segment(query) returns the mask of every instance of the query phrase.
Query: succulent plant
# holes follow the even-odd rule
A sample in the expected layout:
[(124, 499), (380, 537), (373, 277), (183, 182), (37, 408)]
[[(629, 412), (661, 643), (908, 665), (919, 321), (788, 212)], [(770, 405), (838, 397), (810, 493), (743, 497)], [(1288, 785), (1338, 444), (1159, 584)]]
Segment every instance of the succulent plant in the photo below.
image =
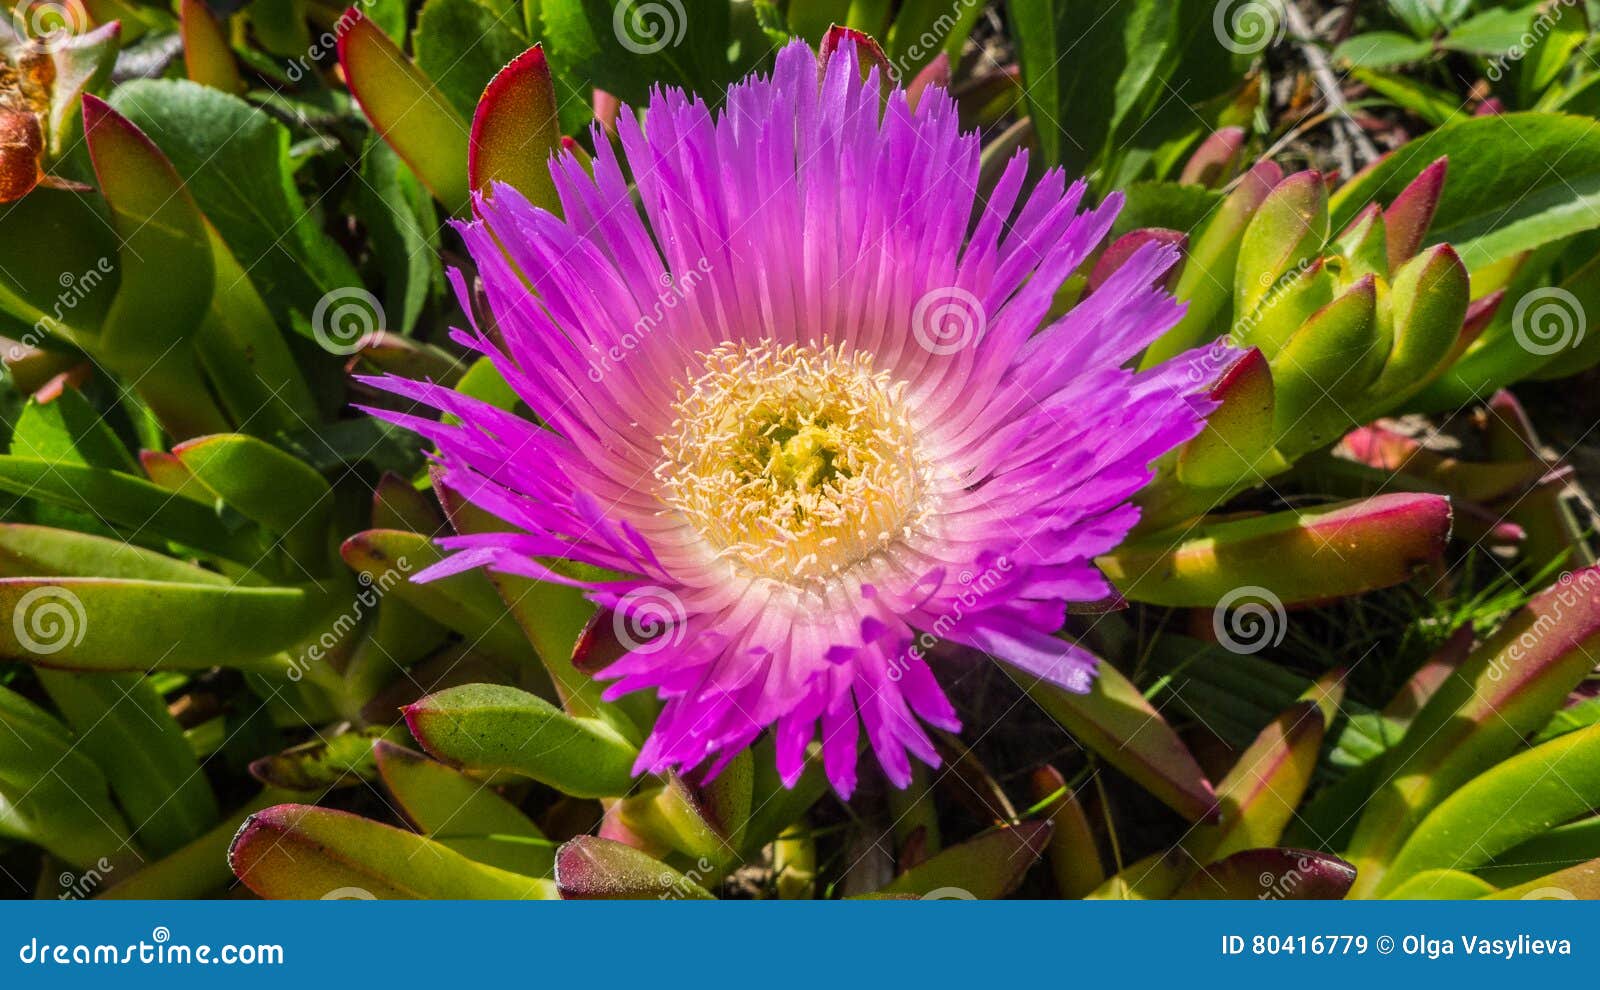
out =
[[(798, 897), (1516, 897), (1551, 889), (1599, 897), (1595, 703), (1586, 693), (1600, 591), (1576, 478), (1507, 388), (1576, 373), (1600, 361), (1600, 243), (1570, 196), (1600, 180), (1600, 152), (1585, 113), (1583, 72), (1520, 73), (1494, 91), (1519, 113), (1457, 114), (1348, 179), (1259, 159), (1272, 80), (1248, 51), (1216, 59), (1208, 4), (1105, 3), (1122, 49), (1062, 62), (1089, 29), (1049, 0), (1006, 4), (1020, 65), (975, 55), (981, 3), (696, 3), (691, 26), (618, 18), (626, 4), (541, 0), (506, 19), (473, 0), (352, 7), (256, 4), (230, 14), (185, 0), (173, 8), (84, 3), (82, 24), (0, 17), (0, 332), (7, 335), (0, 540), (0, 854), (73, 879), (71, 896), (200, 897), (240, 883), (262, 897), (616, 898)], [(1111, 231), (1065, 264), (1067, 235), (1039, 247), (1063, 268), (1055, 297), (1034, 285), (1035, 326), (1121, 307), (1166, 314), (1159, 285), (1187, 307), (1172, 329), (1109, 376), (1184, 366), (1210, 415), (1137, 483), (1138, 527), (1092, 561), (1110, 587), (1036, 640), (1102, 658), (1091, 684), (1004, 662), (999, 687), (1071, 742), (1066, 755), (1027, 747), (1002, 769), (987, 731), (930, 730), (915, 743), (940, 765), (863, 771), (861, 793), (845, 806), (821, 743), (780, 729), (759, 734), (710, 776), (649, 757), (663, 702), (647, 692), (609, 696), (603, 675), (639, 644), (596, 563), (545, 555), (522, 572), (448, 564), (450, 547), (491, 547), (528, 534), (486, 510), (450, 466), (446, 430), (531, 422), (526, 396), (489, 355), (513, 332), (482, 248), (443, 223), (567, 209), (547, 161), (647, 201), (620, 154), (654, 85), (684, 86), (715, 105), (794, 38), (877, 71), (890, 113), (937, 113), (983, 138), (962, 175), (986, 204), (1043, 184), (1012, 155), (1088, 174), (1088, 200)], [(1230, 621), (1308, 619), (1394, 595), (1478, 595), (1444, 568), (1466, 541), (1518, 566), (1503, 598), (1405, 625), (1438, 650), (1412, 673), (1390, 643), (1372, 661), (1404, 683), (1366, 682), (1359, 703), (1352, 671), (1273, 663), (1232, 641)], [(960, 683), (990, 652), (946, 634), (925, 651)], [(1126, 863), (1116, 829), (1129, 818), (1157, 819), (1160, 852)], [(410, 380), (450, 409), (441, 423), (372, 377)], [(1376, 93), (1437, 111), (1347, 47)], [(1555, 64), (1579, 51), (1566, 22), (1542, 48)], [(1450, 431), (1418, 415), (1476, 408)], [(796, 473), (815, 462), (796, 448), (777, 467)], [(445, 332), (476, 325), (474, 349)]]

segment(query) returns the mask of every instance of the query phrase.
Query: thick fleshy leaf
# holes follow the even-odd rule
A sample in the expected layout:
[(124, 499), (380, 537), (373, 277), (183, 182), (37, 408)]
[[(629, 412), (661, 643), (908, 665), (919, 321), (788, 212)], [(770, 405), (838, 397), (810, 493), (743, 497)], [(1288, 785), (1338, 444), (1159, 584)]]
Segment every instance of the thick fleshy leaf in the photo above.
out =
[[(1180, 231), (1161, 228), (1140, 228), (1123, 235), (1107, 247), (1096, 262), (1088, 277), (1085, 287), (1090, 292), (1099, 287), (1128, 261), (1141, 248), (1148, 244), (1170, 245), (1181, 251), (1187, 247), (1187, 235)], [(1158, 283), (1164, 288), (1169, 288), (1177, 273), (1176, 268), (1163, 276)]]
[(700, 798), (679, 775), (670, 772), (662, 786), (624, 799), (616, 809), (622, 823), (631, 831), (649, 841), (711, 863), (726, 863), (736, 857), (737, 847), (712, 821)]
[(192, 81), (234, 94), (241, 94), (246, 87), (228, 42), (225, 28), (211, 12), (204, 0), (179, 0), (180, 25), (186, 74)]
[(72, 733), (49, 713), (10, 689), (0, 686), (0, 836), (35, 843), (77, 868), (94, 865), (129, 841), (129, 830), (111, 799), (105, 774), (89, 756), (78, 749)]
[(1033, 795), (1036, 801), (1046, 802), (1040, 810), (1052, 824), (1051, 837), (1046, 850), (1059, 895), (1064, 898), (1080, 898), (1099, 886), (1105, 879), (1104, 869), (1094, 836), (1083, 808), (1065, 779), (1053, 766), (1046, 765), (1035, 771), (1031, 781)]
[(542, 877), (552, 875), (555, 847), (535, 824), (513, 804), (487, 785), (443, 764), (384, 740), (373, 746), (380, 775), (406, 817), (420, 832), (476, 861), (524, 875)]
[(325, 595), (313, 587), (233, 587), (127, 579), (52, 577), (0, 579), (0, 609), (14, 620), (0, 624), (0, 655), (46, 667), (86, 670), (197, 670), (217, 666), (274, 666), (273, 656), (315, 633), (330, 606)]
[(1073, 693), (1026, 673), (1013, 674), (1025, 687), (1029, 696), (1081, 743), (1126, 774), (1190, 822), (1214, 820), (1218, 814), (1217, 799), (1212, 786), (1187, 747), (1135, 685), (1109, 664), (1102, 663), (1088, 694)]
[(1414, 874), (1431, 869), (1474, 870), (1497, 855), (1600, 805), (1600, 724), (1567, 734), (1503, 761), (1455, 791), (1420, 822), (1393, 861), (1379, 891), (1387, 890)]
[(284, 549), (314, 576), (326, 573), (327, 529), (333, 506), (332, 488), (317, 472), (296, 458), (259, 439), (242, 434), (208, 436), (177, 446), (172, 452), (193, 476), (222, 502), (281, 538)]
[(1219, 825), (1202, 827), (1184, 843), (1202, 861), (1224, 858), (1239, 851), (1276, 845), (1311, 783), (1326, 728), (1323, 715), (1317, 703), (1308, 701), (1291, 706), (1263, 730), (1216, 789), (1223, 819)]
[[(291, 155), (291, 130), (268, 113), (237, 96), (183, 79), (134, 79), (116, 86), (108, 101), (156, 142), (183, 178), (184, 183), (280, 326), (292, 327), (317, 344), (317, 311), (325, 296), (342, 305), (363, 298), (350, 290), (361, 285), (354, 264), (324, 228), (322, 212), (303, 199), (297, 189), (295, 170), (302, 161)], [(360, 317), (367, 327), (382, 326), (383, 320), (369, 311)], [(303, 56), (304, 47), (296, 47), (291, 56)]]
[(1558, 871), (1514, 887), (1507, 888), (1486, 896), (1492, 899), (1543, 900), (1600, 900), (1600, 858)]
[(1258, 900), (1338, 900), (1344, 897), (1355, 877), (1355, 870), (1348, 863), (1327, 854), (1301, 849), (1264, 848), (1243, 850), (1198, 872), (1173, 895), (1176, 899)]
[(1179, 181), (1188, 184), (1197, 184), (1215, 188), (1226, 185), (1238, 168), (1246, 146), (1247, 134), (1243, 128), (1237, 126), (1220, 128), (1208, 136), (1190, 157), (1180, 175)]
[(1352, 410), (1367, 398), (1369, 386), (1379, 374), (1390, 351), (1388, 329), (1379, 318), (1376, 278), (1368, 274), (1309, 318), (1271, 361), (1276, 398), (1274, 430), (1276, 447), (1291, 459), (1327, 444), (1358, 424)]
[(1384, 213), (1387, 244), (1388, 270), (1396, 271), (1420, 250), (1433, 219), (1444, 187), (1449, 158), (1441, 157), (1427, 166), (1394, 199)]
[(1523, 492), (1548, 472), (1548, 466), (1525, 456), (1519, 460), (1468, 462), (1425, 448), (1417, 439), (1397, 431), (1387, 421), (1379, 421), (1345, 435), (1338, 448), (1340, 455), (1390, 474), (1404, 473), (1443, 493), (1471, 501), (1489, 501)]
[(599, 720), (574, 718), (539, 697), (511, 687), (483, 684), (453, 688), (428, 696), (405, 709), (405, 718), (414, 736), (431, 756), (473, 771), (505, 771), (538, 780), (576, 797), (603, 797), (626, 794), (632, 785), (632, 765), (638, 754), (635, 747)]
[(1588, 817), (1544, 832), (1498, 855), (1487, 864), (1477, 868), (1479, 873), (1501, 887), (1518, 885), (1541, 877), (1562, 866), (1583, 864), (1600, 857), (1600, 817)]
[(1283, 180), (1282, 169), (1268, 160), (1254, 166), (1216, 210), (1202, 232), (1191, 240), (1191, 247), (1173, 293), (1188, 306), (1180, 323), (1147, 349), (1140, 366), (1146, 369), (1218, 336), (1227, 329), (1233, 310), (1233, 289), (1243, 231), (1274, 188)]
[(550, 157), (559, 151), (561, 134), (554, 85), (542, 47), (536, 45), (514, 59), (495, 75), (484, 91), (472, 118), (468, 165), (470, 184), (474, 191), (490, 191), (490, 182), (504, 182), (514, 187), (531, 202), (557, 214), (560, 209), (548, 165)]
[(426, 75), (358, 8), (351, 7), (340, 21), (348, 26), (338, 41), (338, 56), (349, 87), (376, 130), (396, 150), (439, 201), (456, 214), (466, 213), (470, 187), (467, 168), (468, 124)]
[(274, 899), (551, 899), (555, 884), (480, 864), (431, 839), (339, 811), (289, 803), (253, 814), (241, 827), (227, 853), (234, 875), (259, 896)]
[[(203, 386), (192, 344), (209, 308), (214, 278), (212, 252), (203, 215), (169, 160), (138, 128), (99, 98), (87, 94), (82, 101), (86, 142), (101, 190), (110, 207), (112, 222), (122, 241), (119, 258), (120, 283), (94, 349), (104, 363), (133, 383), (169, 432), (180, 437), (225, 431), (229, 426)], [(174, 280), (173, 271), (185, 272), (186, 278)]]
[(1050, 838), (1051, 826), (1048, 821), (1034, 820), (992, 829), (964, 842), (951, 846), (895, 878), (879, 893), (909, 895), (930, 899), (999, 899), (1015, 890), (1033, 865), (1044, 853)]
[(87, 512), (146, 540), (164, 538), (205, 554), (246, 563), (258, 562), (265, 548), (260, 533), (252, 528), (237, 530), (227, 525), (210, 506), (184, 497), (173, 497), (171, 490), (120, 472), (29, 458), (0, 456), (0, 491)]
[(561, 897), (568, 900), (674, 900), (678, 899), (709, 900), (714, 898), (696, 879), (684, 875), (638, 850), (619, 842), (594, 836), (581, 836), (562, 845), (555, 856), (555, 882)]
[(1276, 185), (1260, 205), (1244, 230), (1239, 248), (1234, 286), (1235, 318), (1242, 319), (1250, 314), (1280, 278), (1318, 253), (1329, 237), (1329, 224), (1326, 185), (1320, 173), (1308, 171), (1291, 175)]
[(1099, 566), (1128, 599), (1170, 606), (1213, 607), (1243, 586), (1265, 589), (1284, 605), (1341, 597), (1398, 584), (1444, 552), (1452, 516), (1448, 499), (1432, 495), (1392, 494), (1312, 509), (1199, 525), (1173, 546), (1170, 536), (1150, 536), (1097, 559)]
[(1383, 783), (1367, 803), (1346, 853), (1358, 868), (1357, 894), (1365, 895), (1380, 888), (1386, 866), (1424, 816), (1449, 795), (1511, 751), (1526, 736), (1535, 732), (1593, 667), (1593, 657), (1600, 644), (1600, 570), (1591, 568), (1569, 574), (1517, 612), (1437, 689), (1383, 763)]
[(1260, 350), (1252, 348), (1226, 371), (1211, 390), (1210, 397), (1220, 405), (1208, 416), (1205, 431), (1179, 449), (1176, 465), (1177, 478), (1184, 484), (1199, 488), (1222, 488), (1249, 477), (1257, 470), (1257, 463), (1272, 445), (1275, 393), (1270, 365)]
[(221, 814), (216, 799), (184, 732), (149, 679), (139, 674), (94, 674), (41, 670), (38, 676), (50, 699), (76, 733), (76, 745), (102, 768), (142, 847), (160, 856), (170, 853), (206, 832)]
[(1469, 278), (1465, 267), (1450, 245), (1439, 245), (1404, 263), (1395, 274), (1390, 291), (1390, 308), (1393, 324), (1393, 348), (1372, 390), (1386, 408), (1421, 390), (1438, 373), (1458, 342), (1469, 303)]
[(56, 528), (7, 523), (0, 525), (0, 577), (63, 576), (142, 579), (177, 583), (229, 585), (228, 579), (217, 573), (119, 540)]
[(1470, 900), (1490, 895), (1496, 892), (1494, 885), (1470, 873), (1448, 869), (1436, 869), (1421, 872), (1413, 875), (1385, 895), (1386, 899), (1401, 900)]
[(306, 743), (253, 761), (249, 767), (250, 774), (265, 784), (287, 791), (324, 792), (337, 788), (356, 786), (377, 776), (374, 746), (385, 737), (403, 738), (404, 733), (392, 727), (373, 727), (321, 736)]

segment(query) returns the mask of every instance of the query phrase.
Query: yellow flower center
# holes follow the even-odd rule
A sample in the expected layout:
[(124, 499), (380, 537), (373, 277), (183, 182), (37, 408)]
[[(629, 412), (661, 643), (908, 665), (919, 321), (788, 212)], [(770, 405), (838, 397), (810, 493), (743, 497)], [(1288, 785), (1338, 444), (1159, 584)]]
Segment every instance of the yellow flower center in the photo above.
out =
[(667, 510), (686, 518), (717, 556), (755, 574), (795, 584), (826, 578), (913, 534), (926, 515), (928, 477), (904, 399), (905, 385), (874, 369), (869, 354), (824, 347), (762, 344), (723, 344), (701, 358), (703, 366), (689, 369), (674, 406), (675, 420), (661, 441), (663, 457), (655, 472)]

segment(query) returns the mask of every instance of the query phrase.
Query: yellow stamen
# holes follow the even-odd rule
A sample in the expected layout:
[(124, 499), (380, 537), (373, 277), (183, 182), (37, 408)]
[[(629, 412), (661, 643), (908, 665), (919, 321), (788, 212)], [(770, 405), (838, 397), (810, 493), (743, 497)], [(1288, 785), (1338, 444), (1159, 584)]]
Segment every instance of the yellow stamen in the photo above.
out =
[(928, 516), (929, 473), (919, 452), (905, 400), (905, 384), (874, 368), (869, 354), (827, 347), (762, 344), (721, 344), (687, 372), (674, 407), (675, 420), (660, 440), (664, 456), (656, 471), (666, 509), (687, 519), (716, 555), (756, 575), (801, 584), (835, 575), (916, 531)]

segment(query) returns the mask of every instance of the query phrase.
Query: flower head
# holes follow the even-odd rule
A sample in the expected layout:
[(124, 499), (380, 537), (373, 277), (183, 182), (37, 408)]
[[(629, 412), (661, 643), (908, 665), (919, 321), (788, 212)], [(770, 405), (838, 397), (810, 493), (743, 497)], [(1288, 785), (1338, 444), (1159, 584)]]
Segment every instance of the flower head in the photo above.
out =
[[(493, 320), (455, 337), (490, 359), (538, 423), (430, 383), (378, 378), (385, 388), (453, 415), (445, 422), (379, 411), (436, 442), (443, 483), (519, 531), (445, 539), (457, 552), (423, 578), (479, 567), (582, 586), (593, 600), (651, 631), (605, 671), (610, 695), (652, 689), (665, 702), (636, 769), (715, 769), (772, 728), (781, 776), (792, 784), (819, 729), (826, 773), (841, 794), (854, 789), (861, 731), (891, 781), (907, 783), (911, 757), (938, 762), (925, 725), (958, 730), (958, 716), (923, 658), (932, 641), (950, 640), (1077, 691), (1089, 688), (1097, 659), (1059, 633), (1069, 604), (1113, 594), (1092, 560), (1119, 544), (1138, 518), (1129, 498), (1152, 477), (1151, 462), (1199, 432), (1206, 411), (1199, 356), (1135, 374), (1124, 365), (1177, 321), (1182, 308), (1155, 286), (1177, 254), (1155, 244), (1138, 252), (1061, 319), (1048, 319), (1057, 290), (1107, 236), (1121, 200), (1080, 212), (1085, 187), (1050, 171), (1024, 195), (1025, 157), (1013, 159), (985, 200), (978, 197), (979, 138), (961, 132), (951, 99), (931, 90), (912, 111), (902, 90), (882, 102), (875, 71), (864, 81), (848, 41), (827, 62), (819, 84), (815, 55), (798, 43), (780, 52), (773, 75), (737, 84), (719, 114), (673, 90), (656, 91), (642, 125), (623, 112), (618, 131), (638, 202), (608, 141), (598, 140), (592, 175), (571, 156), (553, 162), (563, 218), (533, 207), (507, 186), (476, 202), (477, 220), (462, 227)], [(613, 574), (584, 582), (552, 560), (588, 564)]]

